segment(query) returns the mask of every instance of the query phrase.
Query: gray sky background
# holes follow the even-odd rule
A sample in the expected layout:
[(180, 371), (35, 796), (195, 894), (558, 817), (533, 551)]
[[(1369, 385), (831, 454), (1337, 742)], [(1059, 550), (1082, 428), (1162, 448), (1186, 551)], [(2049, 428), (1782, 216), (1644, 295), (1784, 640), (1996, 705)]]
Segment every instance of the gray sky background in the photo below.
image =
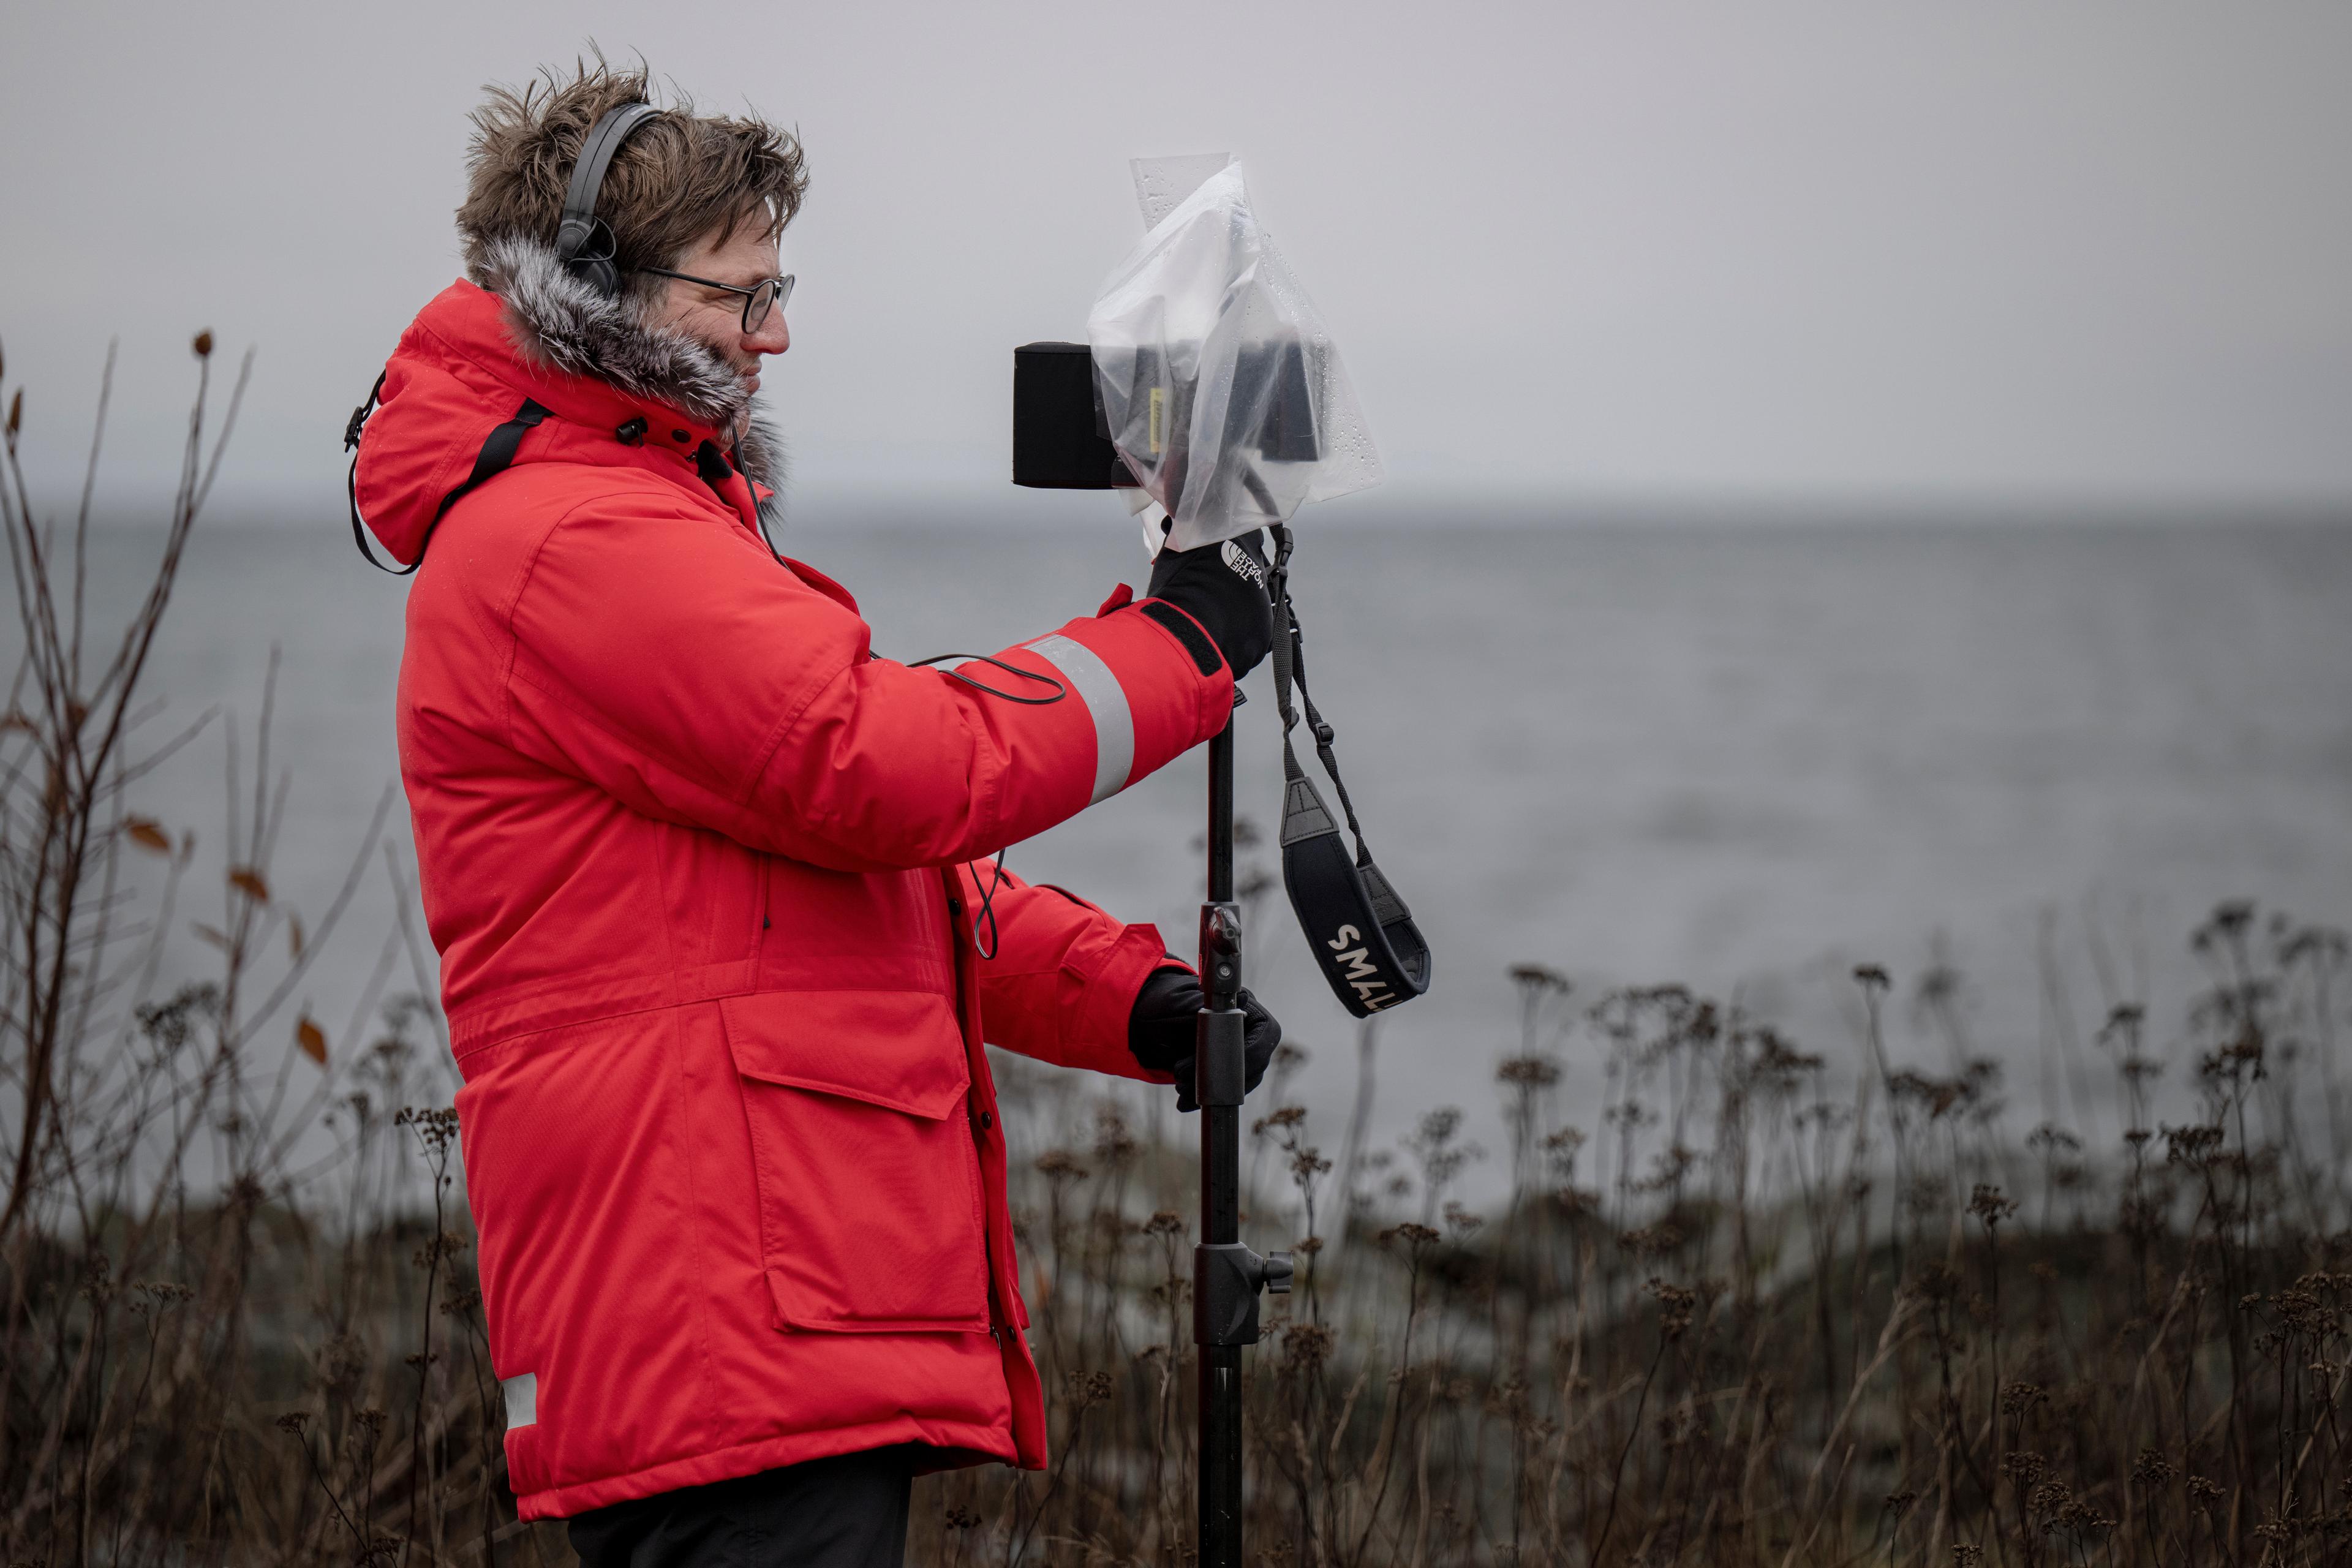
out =
[(1005, 501), (1011, 346), (1080, 332), (1096, 286), (1138, 233), (1127, 158), (1229, 148), (1245, 158), (1257, 205), (1334, 328), (1391, 468), (1391, 509), (1537, 499), (1579, 503), (2352, 505), (2352, 8), (2339, 4), (1619, 4), (1503, 7), (1192, 3), (1177, 6), (424, 4), (378, 5), (12, 5), (0, 14), (0, 235), (6, 384), (26, 386), (32, 445), (53, 467), (77, 463), (109, 335), (122, 342), (109, 486), (123, 500), (169, 471), (196, 326), (260, 357), (224, 495), (246, 510), (308, 510), (341, 488), (340, 428), (413, 311), (452, 276), (467, 114), (485, 80), (514, 81), (588, 43), (646, 58), (711, 109), (752, 109), (799, 127), (814, 173), (809, 205), (786, 239), (795, 345), (773, 388), (804, 500)]

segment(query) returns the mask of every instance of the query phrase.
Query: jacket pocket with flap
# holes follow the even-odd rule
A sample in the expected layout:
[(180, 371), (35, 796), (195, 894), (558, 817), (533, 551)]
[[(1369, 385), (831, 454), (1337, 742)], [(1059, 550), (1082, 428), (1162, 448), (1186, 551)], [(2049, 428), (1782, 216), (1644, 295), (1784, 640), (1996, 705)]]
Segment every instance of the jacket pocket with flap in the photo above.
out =
[(962, 1035), (949, 997), (923, 991), (769, 992), (725, 999), (719, 1005), (742, 1089), (757, 1176), (761, 1246), (779, 1328), (839, 1331), (985, 1331), (990, 1327), (984, 1226), (976, 1150), (962, 1114), (971, 1083)]

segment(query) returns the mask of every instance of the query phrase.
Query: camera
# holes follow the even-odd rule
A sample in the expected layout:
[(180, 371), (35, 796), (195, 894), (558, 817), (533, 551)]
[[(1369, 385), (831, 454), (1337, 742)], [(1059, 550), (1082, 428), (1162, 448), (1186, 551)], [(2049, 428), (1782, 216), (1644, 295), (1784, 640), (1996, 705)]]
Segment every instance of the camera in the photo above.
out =
[[(1141, 487), (1172, 514), (1183, 508), (1201, 384), (1199, 346), (1180, 344), (1172, 353), (1153, 346), (1110, 351), (1098, 376), (1094, 351), (1082, 343), (1037, 342), (1014, 350), (1013, 483), (1030, 488), (1094, 489)], [(1268, 463), (1312, 463), (1321, 455), (1307, 344), (1291, 336), (1243, 345), (1234, 354), (1233, 375), (1213, 382), (1211, 395), (1223, 400), (1215, 428), (1202, 433), (1203, 443), (1220, 454), (1252, 454)], [(1206, 482), (1230, 479), (1266, 510), (1265, 484), (1251, 464), (1221, 463)]]
[(1037, 341), (1014, 349), (1013, 475), (1014, 484), (1037, 489), (1093, 489), (1136, 487), (1140, 483), (1113, 447), (1087, 344)]

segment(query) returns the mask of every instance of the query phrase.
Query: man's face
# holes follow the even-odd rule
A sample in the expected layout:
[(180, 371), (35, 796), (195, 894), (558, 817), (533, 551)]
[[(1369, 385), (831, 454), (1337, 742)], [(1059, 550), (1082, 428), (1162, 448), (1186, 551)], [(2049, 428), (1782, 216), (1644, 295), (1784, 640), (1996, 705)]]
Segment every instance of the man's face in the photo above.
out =
[[(755, 331), (746, 333), (742, 328), (744, 296), (672, 278), (655, 313), (654, 325), (680, 331), (710, 348), (741, 376), (748, 393), (758, 391), (762, 356), (783, 353), (791, 344), (783, 309), (772, 309)], [(714, 235), (682, 257), (671, 269), (747, 289), (779, 273), (778, 247), (757, 222), (747, 222), (723, 241)]]

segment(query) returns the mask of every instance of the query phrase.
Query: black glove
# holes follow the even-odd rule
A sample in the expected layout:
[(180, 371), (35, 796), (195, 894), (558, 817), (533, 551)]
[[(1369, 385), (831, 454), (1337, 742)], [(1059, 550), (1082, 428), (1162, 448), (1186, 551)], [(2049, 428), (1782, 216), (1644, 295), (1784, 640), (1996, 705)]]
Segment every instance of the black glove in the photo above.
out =
[[(1197, 976), (1186, 970), (1160, 969), (1148, 976), (1132, 1006), (1129, 1028), (1129, 1047), (1139, 1064), (1150, 1069), (1171, 1073), (1176, 1080), (1180, 1112), (1197, 1110), (1194, 1090), (1198, 1016), (1206, 1000)], [(1237, 993), (1237, 1002), (1244, 1014), (1247, 1089), (1257, 1088), (1282, 1037), (1280, 1025), (1245, 988)]]
[(1262, 551), (1263, 531), (1253, 531), (1238, 539), (1182, 552), (1162, 551), (1155, 562), (1147, 595), (1176, 605), (1200, 623), (1224, 658), (1237, 680), (1265, 658), (1273, 645), (1272, 609), (1266, 586), (1267, 566)]

